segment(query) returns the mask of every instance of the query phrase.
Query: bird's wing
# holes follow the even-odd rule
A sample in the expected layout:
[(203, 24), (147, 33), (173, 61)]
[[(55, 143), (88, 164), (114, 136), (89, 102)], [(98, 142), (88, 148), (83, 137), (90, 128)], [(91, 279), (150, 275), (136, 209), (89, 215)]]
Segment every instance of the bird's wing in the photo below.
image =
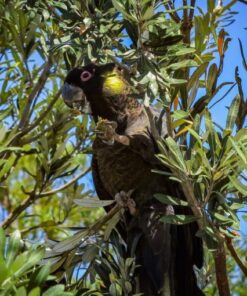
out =
[(92, 175), (95, 188), (97, 194), (100, 200), (109, 200), (113, 198), (107, 191), (104, 186), (103, 182), (101, 180), (98, 168), (98, 165), (97, 160), (95, 155), (93, 155), (91, 166), (92, 168)]

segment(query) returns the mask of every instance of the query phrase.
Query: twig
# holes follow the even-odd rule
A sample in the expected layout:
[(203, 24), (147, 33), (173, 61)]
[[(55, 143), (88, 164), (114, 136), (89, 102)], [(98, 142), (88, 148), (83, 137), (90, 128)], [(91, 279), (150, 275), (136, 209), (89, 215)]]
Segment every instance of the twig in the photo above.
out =
[(40, 192), (38, 195), (37, 193), (38, 198), (52, 195), (67, 188), (79, 179), (84, 176), (89, 172), (91, 171), (91, 167), (89, 167), (86, 169), (81, 173), (77, 176), (72, 179), (68, 182), (60, 187), (53, 190), (52, 190), (45, 192)]
[[(200, 230), (202, 230), (204, 227), (203, 217), (203, 213), (200, 205), (194, 194), (193, 189), (193, 187), (189, 180), (186, 178), (182, 177), (183, 181), (184, 180), (181, 184), (184, 193), (187, 201), (194, 215), (197, 219), (197, 223)], [(180, 178), (180, 174), (179, 172), (175, 172), (175, 177), (177, 174)]]
[(189, 16), (189, 20), (192, 21), (194, 16), (194, 11), (195, 11), (194, 7), (195, 9), (196, 0), (191, 0), (190, 6), (194, 8), (192, 8), (190, 9)]
[(116, 204), (107, 214), (100, 218), (88, 228), (86, 230), (84, 229), (76, 233), (72, 238), (70, 237), (58, 243), (54, 246), (55, 251), (58, 253), (64, 253), (64, 245), (69, 245), (67, 246), (66, 247), (66, 251), (70, 251), (74, 250), (82, 243), (82, 239), (89, 236), (93, 235), (101, 229), (103, 225), (104, 225), (115, 215), (123, 208), (118, 205), (120, 204)]
[[(238, 83), (234, 83), (227, 91), (223, 96), (210, 106), (209, 107), (210, 110), (212, 108), (226, 97), (237, 84)], [(195, 112), (194, 109), (193, 111)]]
[(60, 89), (56, 94), (50, 103), (47, 107), (45, 111), (41, 114), (39, 118), (35, 121), (28, 127), (23, 131), (23, 133), (27, 133), (39, 125), (39, 124), (47, 115), (47, 113), (51, 111), (54, 104), (55, 104), (62, 92), (62, 89)]
[(181, 21), (179, 16), (176, 11), (170, 12), (168, 11), (171, 10), (175, 10), (175, 8), (171, 0), (170, 2), (169, 0), (168, 4), (165, 4), (166, 9), (167, 9), (170, 16), (176, 23), (180, 23), (180, 21)]
[(67, 117), (63, 117), (58, 121), (56, 122), (52, 125), (42, 131), (36, 135), (30, 138), (26, 138), (26, 139), (24, 138), (21, 142), (22, 145), (28, 144), (35, 141), (41, 137), (43, 135), (49, 131), (57, 127), (62, 123), (64, 124), (70, 120), (72, 118), (69, 116)]
[(44, 85), (48, 77), (49, 72), (52, 65), (51, 60), (51, 59), (49, 56), (48, 60), (44, 66), (43, 72), (37, 82), (32, 91), (27, 99), (27, 101), (22, 113), (22, 119), (21, 117), (18, 127), (19, 131), (20, 130), (25, 126), (28, 120), (30, 115), (29, 112), (34, 99), (39, 92), (40, 92)]
[(232, 244), (232, 239), (228, 237), (225, 238), (225, 239), (227, 247), (231, 255), (235, 261), (238, 265), (241, 270), (246, 277), (247, 277), (247, 268), (243, 263), (237, 253), (233, 245)]
[(47, 113), (51, 111), (53, 106), (56, 102), (61, 94), (62, 90), (60, 89), (54, 97), (50, 103), (47, 107), (45, 111), (30, 125), (23, 130), (17, 133), (9, 142), (8, 146), (10, 146), (17, 145), (20, 138), (21, 137), (29, 132), (38, 126), (43, 119), (47, 116)]
[[(183, 21), (186, 25), (188, 22), (188, 10), (184, 8), (183, 11)], [(183, 0), (183, 6), (187, 6), (187, 0)]]

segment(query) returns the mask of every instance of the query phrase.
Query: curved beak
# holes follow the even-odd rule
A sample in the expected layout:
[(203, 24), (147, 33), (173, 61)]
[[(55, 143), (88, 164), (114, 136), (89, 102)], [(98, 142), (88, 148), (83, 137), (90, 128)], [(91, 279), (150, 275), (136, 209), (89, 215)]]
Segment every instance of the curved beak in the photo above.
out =
[(68, 107), (75, 109), (77, 109), (83, 113), (91, 113), (91, 109), (88, 101), (87, 100), (85, 95), (82, 89), (78, 87), (71, 85), (66, 82), (65, 81), (62, 91), (62, 96), (65, 103)]

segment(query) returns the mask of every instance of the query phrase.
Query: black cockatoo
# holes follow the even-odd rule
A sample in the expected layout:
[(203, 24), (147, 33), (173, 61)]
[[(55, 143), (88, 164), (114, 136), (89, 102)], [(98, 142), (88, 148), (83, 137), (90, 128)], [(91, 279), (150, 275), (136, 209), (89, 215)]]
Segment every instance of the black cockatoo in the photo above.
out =
[[(184, 195), (178, 184), (164, 176), (153, 173), (154, 169), (166, 170), (154, 155), (158, 153), (158, 147), (151, 133), (150, 116), (145, 108), (131, 94), (131, 89), (124, 76), (121, 69), (113, 63), (101, 65), (91, 64), (84, 67), (78, 67), (71, 70), (66, 77), (63, 89), (63, 96), (65, 103), (71, 107), (77, 107), (91, 113), (96, 123), (97, 134), (93, 144), (93, 151), (92, 170), (95, 189), (100, 199), (116, 199), (126, 205), (125, 230), (121, 232), (130, 248), (135, 236), (139, 238), (135, 254), (138, 266), (137, 275), (139, 282), (135, 290), (147, 296), (169, 295), (174, 296), (195, 296), (204, 295), (197, 284), (193, 266), (202, 267), (203, 261), (202, 240), (195, 235), (198, 230), (196, 222), (180, 226), (167, 224), (160, 222), (160, 217), (167, 214), (191, 214), (191, 210), (187, 208), (166, 206), (154, 198), (154, 193), (161, 193), (184, 199)], [(154, 109), (149, 108), (155, 123), (159, 116)], [(166, 133), (165, 122), (164, 121), (161, 133), (164, 137)]]

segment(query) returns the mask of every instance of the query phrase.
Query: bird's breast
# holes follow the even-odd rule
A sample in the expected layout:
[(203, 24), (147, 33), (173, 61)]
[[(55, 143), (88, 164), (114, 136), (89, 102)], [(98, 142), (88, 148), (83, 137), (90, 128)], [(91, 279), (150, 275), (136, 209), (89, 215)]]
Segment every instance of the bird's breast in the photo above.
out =
[[(105, 188), (111, 196), (115, 196), (115, 194), (123, 190), (127, 192), (132, 189), (140, 193), (147, 185), (151, 181), (152, 177), (151, 166), (143, 160), (141, 156), (134, 152), (130, 150), (128, 146), (124, 146), (118, 143), (114, 143), (114, 145), (110, 146), (106, 144), (94, 147), (94, 155), (96, 156), (99, 173), (101, 180), (103, 183)], [(142, 199), (146, 199), (142, 195)]]

